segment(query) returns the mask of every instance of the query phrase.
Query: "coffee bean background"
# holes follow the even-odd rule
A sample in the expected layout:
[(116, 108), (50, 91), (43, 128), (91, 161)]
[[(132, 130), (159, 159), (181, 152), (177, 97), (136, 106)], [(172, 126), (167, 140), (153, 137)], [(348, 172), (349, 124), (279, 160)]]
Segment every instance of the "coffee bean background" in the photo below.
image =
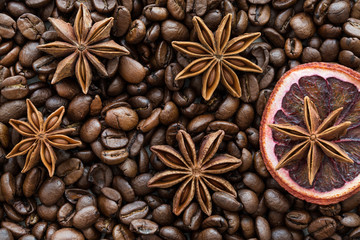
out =
[[(266, 102), (277, 80), (288, 70), (300, 64), (314, 61), (337, 62), (360, 72), (360, 2), (346, 0), (114, 0), (0, 0), (0, 240), (112, 239), (116, 240), (149, 239), (159, 240), (212, 239), (238, 240), (245, 239), (273, 240), (360, 239), (360, 193), (338, 204), (323, 206), (308, 203), (292, 196), (282, 189), (266, 170), (259, 148), (259, 125)], [(237, 199), (223, 192), (212, 192), (213, 214), (207, 217), (194, 200), (179, 217), (172, 213), (172, 199), (178, 186), (167, 189), (155, 189), (147, 187), (147, 182), (157, 172), (167, 168), (150, 150), (149, 146), (165, 144), (176, 147), (176, 134), (180, 129), (187, 130), (198, 145), (207, 133), (223, 129), (226, 135), (219, 151), (242, 159), (240, 168), (223, 176), (237, 189)], [(221, 85), (208, 102), (201, 98), (201, 77), (175, 81), (175, 76), (192, 60), (172, 48), (171, 41), (198, 41), (191, 19), (199, 15), (211, 30), (215, 31), (223, 17), (230, 12), (233, 16), (232, 37), (248, 32), (262, 32), (261, 40), (252, 44), (242, 55), (263, 68), (263, 74), (237, 72), (242, 86), (242, 98), (231, 97)], [(38, 50), (38, 45), (59, 40), (57, 33), (46, 19), (53, 17), (72, 23), (81, 3), (86, 5), (94, 22), (110, 17), (115, 18), (110, 38), (128, 49), (131, 55), (104, 61), (109, 77), (105, 78), (95, 74), (87, 96), (83, 94), (74, 77), (63, 80), (54, 85), (50, 84), (59, 60)], [(25, 120), (27, 97), (46, 116), (62, 105), (67, 109), (61, 127), (77, 129), (71, 137), (81, 140), (83, 144), (78, 148), (66, 151), (56, 150), (58, 160), (54, 177), (50, 178), (41, 163), (26, 173), (20, 173), (25, 161), (25, 155), (6, 160), (5, 156), (22, 137), (8, 125), (9, 118)]]

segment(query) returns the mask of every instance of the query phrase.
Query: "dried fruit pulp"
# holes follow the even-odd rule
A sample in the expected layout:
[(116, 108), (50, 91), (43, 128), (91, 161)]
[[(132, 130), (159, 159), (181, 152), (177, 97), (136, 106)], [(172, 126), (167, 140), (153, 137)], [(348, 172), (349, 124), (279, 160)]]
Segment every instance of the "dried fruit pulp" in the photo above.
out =
[[(284, 74), (275, 87), (269, 99), (263, 115), (260, 131), (260, 140), (261, 150), (266, 166), (274, 178), (288, 191), (299, 198), (318, 204), (329, 204), (338, 202), (355, 193), (360, 186), (360, 92), (360, 74), (341, 65), (328, 63), (310, 63), (298, 66)], [(306, 158), (296, 161), (287, 167), (277, 170), (275, 168), (282, 156), (288, 152), (298, 142), (290, 139), (283, 134), (272, 130), (267, 124), (288, 123), (306, 128), (304, 123), (303, 106), (303, 100), (305, 96), (309, 96), (316, 106), (322, 121), (332, 111), (343, 106), (341, 113), (335, 124), (347, 121), (352, 122), (346, 134), (335, 141), (349, 156), (355, 164), (340, 163), (326, 156), (323, 157), (321, 166), (312, 185), (308, 182)]]

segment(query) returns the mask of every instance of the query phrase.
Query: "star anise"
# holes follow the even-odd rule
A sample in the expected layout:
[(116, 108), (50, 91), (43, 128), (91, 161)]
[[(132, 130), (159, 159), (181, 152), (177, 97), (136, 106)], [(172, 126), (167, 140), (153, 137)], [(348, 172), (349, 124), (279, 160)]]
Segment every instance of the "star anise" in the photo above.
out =
[(231, 95), (238, 98), (241, 97), (241, 88), (238, 77), (233, 69), (241, 71), (262, 73), (262, 69), (252, 62), (245, 58), (238, 55), (246, 49), (254, 41), (262, 34), (256, 33), (245, 34), (234, 38), (229, 41), (231, 33), (232, 14), (227, 14), (222, 20), (214, 35), (199, 16), (193, 17), (193, 23), (199, 40), (201, 44), (195, 42), (173, 41), (172, 45), (176, 50), (189, 56), (197, 59), (193, 61), (187, 66), (176, 76), (175, 80), (183, 79), (196, 76), (202, 74), (202, 95), (205, 100), (209, 100), (217, 87), (220, 81), (226, 88)]
[(6, 157), (9, 158), (21, 155), (27, 154), (24, 167), (23, 166), (22, 173), (26, 172), (35, 166), (41, 160), (49, 172), (51, 178), (54, 174), (56, 161), (57, 159), (53, 147), (65, 150), (77, 147), (82, 143), (65, 135), (70, 133), (76, 129), (71, 128), (65, 129), (58, 129), (61, 123), (65, 110), (63, 106), (59, 108), (48, 116), (46, 120), (44, 121), (42, 113), (38, 111), (31, 101), (27, 98), (27, 115), (28, 123), (20, 120), (10, 119), (9, 124), (25, 138), (16, 145)]
[(100, 75), (104, 77), (109, 76), (104, 65), (95, 55), (108, 59), (113, 59), (113, 58), (129, 54), (128, 50), (125, 47), (121, 46), (112, 40), (104, 40), (110, 37), (110, 33), (113, 23), (113, 19), (112, 17), (96, 22), (92, 27), (92, 21), (90, 13), (84, 4), (81, 4), (76, 16), (73, 27), (69, 24), (60, 19), (52, 18), (48, 18), (60, 38), (64, 40), (64, 42), (58, 41), (38, 46), (38, 49), (56, 57), (68, 56), (59, 62), (51, 83), (54, 84), (67, 77), (73, 76), (75, 70), (76, 77), (84, 93), (87, 93), (92, 80), (92, 71), (89, 62), (93, 65)]
[(329, 157), (341, 162), (353, 163), (353, 160), (348, 156), (346, 152), (339, 147), (334, 141), (335, 140), (346, 134), (348, 128), (351, 124), (351, 121), (346, 121), (339, 124), (335, 124), (337, 119), (343, 108), (339, 108), (333, 111), (320, 123), (320, 119), (317, 108), (307, 95), (304, 99), (304, 119), (307, 130), (299, 126), (288, 124), (270, 124), (269, 127), (286, 135), (293, 140), (300, 141), (300, 143), (296, 145), (287, 153), (281, 158), (276, 168), (277, 170), (288, 165), (293, 161), (303, 159), (307, 155), (308, 180), (311, 186), (321, 165), (324, 154)]
[(236, 197), (236, 192), (232, 185), (227, 181), (220, 177), (214, 176), (216, 174), (222, 174), (238, 168), (243, 162), (239, 159), (227, 154), (222, 154), (214, 157), (225, 134), (222, 130), (209, 134), (204, 137), (197, 155), (195, 145), (190, 136), (187, 132), (180, 130), (176, 136), (181, 154), (170, 146), (166, 145), (151, 146), (151, 151), (167, 166), (174, 170), (168, 170), (158, 173), (147, 183), (149, 187), (168, 188), (182, 182), (175, 195), (173, 201), (173, 211), (177, 216), (188, 206), (193, 199), (196, 192), (196, 197), (202, 209), (207, 215), (211, 215), (212, 209), (211, 198), (208, 187), (215, 191), (220, 191), (227, 192)]

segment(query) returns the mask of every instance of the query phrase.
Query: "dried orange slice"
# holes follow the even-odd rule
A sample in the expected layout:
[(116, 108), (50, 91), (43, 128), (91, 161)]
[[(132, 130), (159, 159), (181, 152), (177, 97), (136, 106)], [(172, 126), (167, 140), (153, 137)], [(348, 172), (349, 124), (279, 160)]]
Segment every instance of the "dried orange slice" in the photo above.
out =
[(358, 192), (360, 185), (360, 74), (346, 67), (337, 64), (316, 62), (301, 65), (292, 69), (283, 75), (276, 85), (270, 97), (263, 113), (260, 130), (260, 145), (264, 162), (271, 174), (283, 188), (295, 196), (306, 201), (322, 205), (335, 203), (343, 200)]

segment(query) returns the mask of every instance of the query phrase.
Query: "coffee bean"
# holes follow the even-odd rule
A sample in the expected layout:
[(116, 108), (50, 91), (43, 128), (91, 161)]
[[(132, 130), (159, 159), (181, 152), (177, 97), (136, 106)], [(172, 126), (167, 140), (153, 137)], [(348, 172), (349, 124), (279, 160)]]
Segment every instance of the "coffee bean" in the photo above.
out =
[(30, 13), (25, 13), (18, 18), (17, 22), (17, 26), (24, 37), (25, 37), (30, 40), (38, 40), (45, 31), (45, 26), (42, 20), (35, 15)]
[(0, 35), (2, 38), (6, 38), (9, 39), (13, 37), (14, 37), (17, 27), (16, 22), (9, 16), (3, 13), (0, 13), (0, 22), (2, 22), (2, 23), (0, 27)]
[(133, 110), (129, 108), (125, 107), (119, 107), (117, 108), (113, 108), (106, 112), (105, 121), (109, 126), (118, 129), (127, 131), (132, 129), (137, 125), (138, 121), (138, 117), (137, 113)]
[(221, 233), (225, 232), (228, 228), (228, 224), (226, 220), (226, 219), (221, 216), (217, 215), (213, 215), (208, 217), (202, 222), (202, 225), (201, 225), (203, 229), (210, 228), (214, 228)]
[(264, 218), (260, 216), (257, 216), (255, 222), (255, 227), (256, 233), (259, 238), (259, 239), (264, 240), (270, 240), (271, 238), (271, 232), (270, 227), (268, 221)]
[(119, 218), (121, 222), (127, 225), (129, 225), (133, 220), (137, 219), (141, 219), (145, 217), (148, 213), (149, 209), (146, 203), (142, 201), (136, 201), (125, 205), (120, 209), (119, 214)]
[(259, 204), (259, 200), (256, 194), (252, 191), (248, 189), (242, 189), (238, 191), (238, 196), (240, 200), (240, 201), (243, 205), (246, 212), (250, 214), (254, 214), (257, 209)]
[(65, 185), (63, 181), (59, 178), (58, 177), (54, 177), (46, 180), (41, 186), (38, 193), (39, 193), (39, 198), (42, 203), (48, 206), (55, 204), (63, 194), (65, 190)]
[(312, 37), (315, 33), (316, 29), (314, 23), (312, 19), (308, 14), (304, 13), (298, 13), (292, 17), (290, 21), (290, 25), (293, 30), (294, 31), (296, 36), (301, 39), (306, 39)]
[(159, 228), (157, 224), (154, 222), (150, 220), (144, 219), (135, 219), (131, 221), (129, 229), (130, 229), (130, 231), (140, 234), (145, 234), (145, 235), (149, 234), (153, 234), (157, 232)]
[(97, 220), (99, 218), (100, 214), (96, 207), (94, 206), (88, 206), (76, 212), (76, 213), (73, 218), (73, 226), (79, 229), (84, 229), (89, 227), (94, 224)]
[(342, 214), (340, 222), (342, 224), (346, 227), (358, 227), (360, 224), (360, 218), (358, 214), (350, 212), (349, 212)]
[(202, 218), (202, 211), (197, 203), (191, 203), (184, 211), (183, 217), (182, 219), (184, 226), (191, 230), (198, 230), (201, 224)]
[(290, 207), (290, 203), (289, 202), (285, 197), (284, 195), (283, 195), (278, 191), (274, 189), (268, 189), (264, 192), (265, 202), (266, 204), (268, 208), (269, 208), (272, 210), (284, 213), (287, 212)]
[(208, 228), (200, 232), (197, 238), (197, 239), (202, 240), (209, 239), (218, 240), (222, 239), (222, 237), (221, 235), (216, 229), (212, 228)]
[(295, 210), (290, 212), (286, 215), (285, 222), (288, 227), (299, 230), (304, 229), (307, 227), (311, 220), (311, 217), (309, 213), (305, 211), (299, 210)]
[(162, 227), (159, 232), (160, 237), (163, 237), (164, 239), (179, 240), (186, 240), (186, 238), (184, 234), (178, 228), (171, 226), (164, 226), (166, 227)]
[(282, 240), (289, 239), (289, 240), (293, 239), (293, 235), (292, 234), (289, 230), (284, 227), (277, 227), (273, 229), (272, 228), (271, 239), (276, 240)]
[[(132, 22), (129, 28), (129, 30), (126, 36), (126, 41), (131, 44), (137, 44), (141, 42), (144, 38), (146, 34), (146, 27), (144, 23), (141, 20), (137, 19), (136, 20)], [(129, 59), (134, 61), (133, 59), (129, 58)], [(125, 62), (123, 60), (121, 64)], [(127, 56), (126, 59), (128, 58)]]
[(174, 41), (182, 41), (188, 39), (189, 35), (189, 32), (187, 28), (181, 23), (177, 21), (171, 20), (165, 20), (167, 21), (163, 21), (161, 25), (161, 35), (163, 39), (169, 42)]
[(262, 26), (266, 24), (269, 21), (270, 17), (270, 8), (268, 4), (264, 4), (266, 5), (250, 5), (248, 12), (248, 17), (251, 23), (256, 26)]
[(79, 240), (85, 240), (85, 239), (82, 233), (72, 228), (63, 228), (54, 232), (51, 238), (51, 239), (58, 240), (68, 239)]
[(242, 204), (236, 200), (233, 196), (227, 193), (223, 192), (215, 192), (212, 196), (212, 200), (213, 200), (215, 204), (224, 210), (237, 212), (238, 211), (242, 209)]
[(311, 222), (308, 228), (309, 233), (317, 239), (325, 239), (329, 237), (335, 233), (337, 224), (336, 225), (336, 221), (332, 218), (328, 217), (321, 217), (316, 219)]
[(346, 50), (341, 50), (339, 54), (338, 59), (339, 62), (344, 65), (351, 68), (358, 68), (360, 65), (360, 58), (354, 55), (354, 53), (350, 51)]
[(340, 1), (332, 3), (331, 3), (328, 9), (327, 18), (334, 24), (341, 24), (345, 22), (349, 18), (350, 12), (350, 3), (349, 3), (345, 1)]
[(129, 57), (125, 56), (124, 56), (120, 58), (119, 68), (119, 72), (122, 78), (126, 81), (130, 83), (135, 83), (133, 84), (139, 83), (143, 80), (146, 74), (145, 68), (137, 61)]

